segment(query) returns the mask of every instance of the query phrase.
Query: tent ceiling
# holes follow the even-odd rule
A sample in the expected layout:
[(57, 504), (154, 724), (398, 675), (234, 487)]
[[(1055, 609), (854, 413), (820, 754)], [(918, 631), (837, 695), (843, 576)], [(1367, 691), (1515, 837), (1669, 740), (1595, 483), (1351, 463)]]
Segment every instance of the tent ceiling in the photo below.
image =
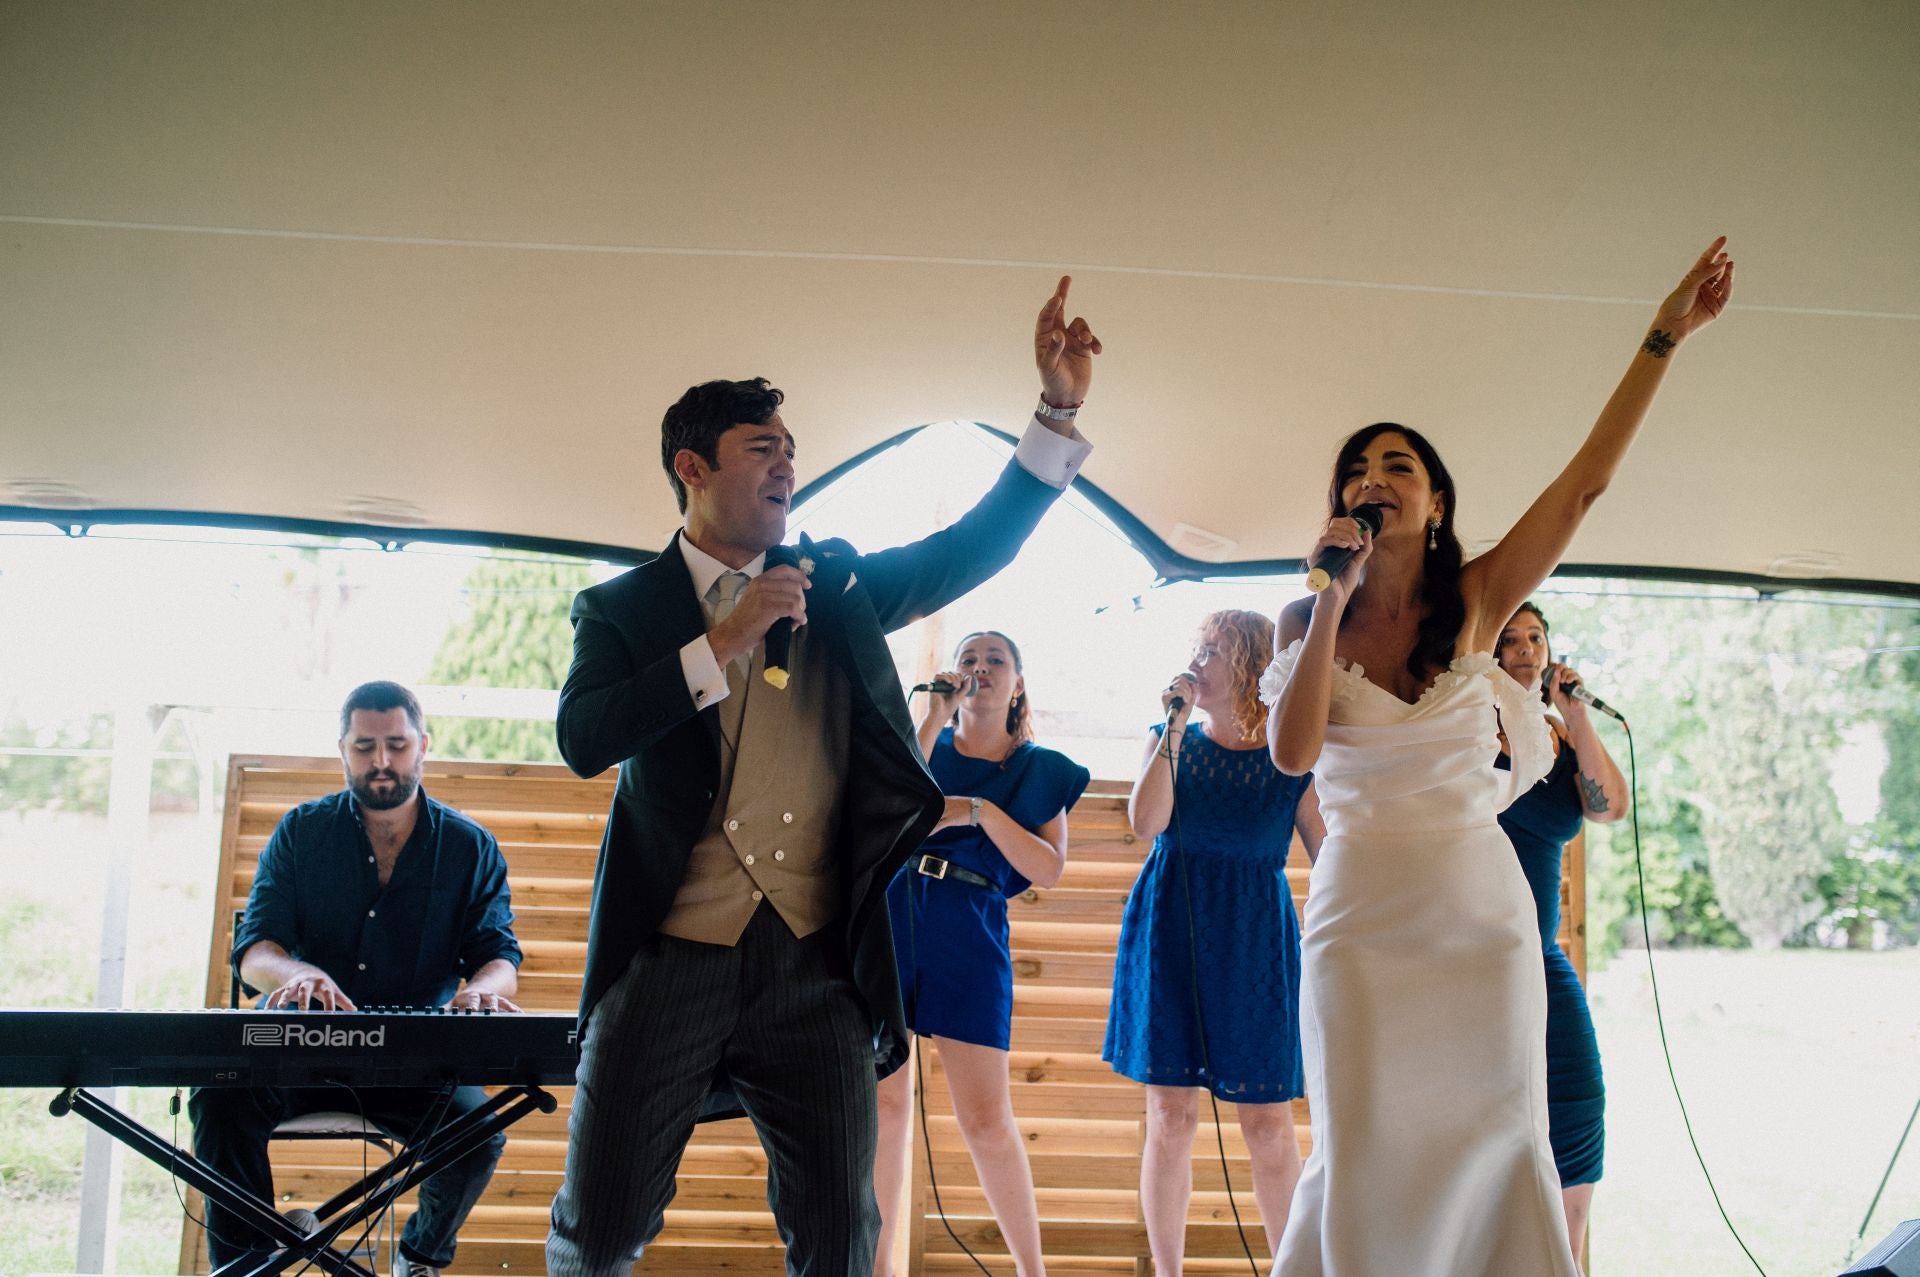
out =
[(1540, 0), (1471, 5), (653, 4), (383, 3), (130, 5), (14, 0), (0, 34), (0, 506), (138, 507), (461, 528), (619, 545), (657, 546), (677, 522), (657, 461), (658, 414), (692, 380), (766, 374), (787, 390), (805, 478), (915, 424), (960, 416), (1018, 429), (1033, 396), (1027, 326), (1058, 271), (1107, 344), (1083, 427), (1098, 447), (1085, 473), (1178, 549), (1181, 523), (1232, 542), (1231, 560), (1295, 557), (1315, 533), (1336, 438), (1365, 421), (1394, 417), (1430, 432), (1456, 471), (1468, 539), (1497, 537), (1577, 445), (1664, 290), (1711, 235), (1730, 232), (1742, 270), (1736, 313), (1687, 349), (1627, 470), (1575, 541), (1572, 561), (1920, 583), (1920, 524), (1905, 507), (1920, 473), (1920, 95), (1920, 8), (1867, 1), (1575, 6)]

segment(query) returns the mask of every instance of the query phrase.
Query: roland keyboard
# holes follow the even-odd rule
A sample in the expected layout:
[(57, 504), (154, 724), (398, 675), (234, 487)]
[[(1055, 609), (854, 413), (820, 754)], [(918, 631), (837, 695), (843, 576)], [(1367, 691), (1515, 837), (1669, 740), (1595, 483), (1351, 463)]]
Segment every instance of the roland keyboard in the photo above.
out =
[(443, 1008), (347, 1012), (230, 1010), (0, 1010), (0, 1087), (231, 1086), (432, 1086), (452, 1082), (477, 1085), (572, 1085), (577, 1055), (575, 1017), (570, 1014), (450, 1011)]

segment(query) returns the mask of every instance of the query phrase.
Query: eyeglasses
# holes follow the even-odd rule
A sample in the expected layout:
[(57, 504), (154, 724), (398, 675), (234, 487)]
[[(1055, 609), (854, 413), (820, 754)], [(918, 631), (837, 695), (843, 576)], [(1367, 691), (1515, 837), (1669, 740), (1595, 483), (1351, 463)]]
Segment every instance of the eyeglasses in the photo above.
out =
[(1217, 647), (1210, 645), (1196, 645), (1192, 650), (1190, 658), (1190, 665), (1197, 667), (1209, 664), (1220, 656), (1220, 652)]

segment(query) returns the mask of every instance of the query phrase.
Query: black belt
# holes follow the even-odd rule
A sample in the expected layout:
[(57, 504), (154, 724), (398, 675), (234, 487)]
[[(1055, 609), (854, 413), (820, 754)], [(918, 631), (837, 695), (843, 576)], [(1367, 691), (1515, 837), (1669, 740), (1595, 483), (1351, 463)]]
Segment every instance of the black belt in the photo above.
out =
[(1000, 885), (988, 877), (955, 865), (944, 859), (932, 855), (922, 854), (909, 859), (908, 866), (921, 875), (938, 880), (948, 881), (991, 890), (997, 894), (1001, 892)]

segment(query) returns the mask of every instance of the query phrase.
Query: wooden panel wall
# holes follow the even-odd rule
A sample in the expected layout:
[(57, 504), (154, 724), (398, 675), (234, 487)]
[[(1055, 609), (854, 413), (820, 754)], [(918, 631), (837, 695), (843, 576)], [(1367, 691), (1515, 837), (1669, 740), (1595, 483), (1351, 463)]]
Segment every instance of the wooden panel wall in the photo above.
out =
[[(1057, 888), (1029, 890), (1010, 904), (1016, 981), (1011, 1066), (1015, 1107), (1033, 1164), (1050, 1273), (1060, 1276), (1149, 1272), (1137, 1191), (1144, 1122), (1144, 1089), (1114, 1074), (1100, 1057), (1121, 907), (1149, 847), (1125, 827), (1125, 784), (1096, 781), (1073, 811), (1069, 867)], [(525, 954), (519, 1001), (530, 1010), (569, 1011), (577, 1007), (592, 879), (614, 774), (583, 782), (559, 766), (429, 763), (427, 790), (492, 829), (508, 859), (518, 932)], [(780, 1243), (765, 1202), (765, 1156), (750, 1125), (737, 1121), (701, 1126), (680, 1168), (678, 1196), (639, 1272), (666, 1274), (778, 1274), (784, 1272)], [(911, 1198), (916, 1212), (903, 1247), (911, 1274), (976, 1272), (954, 1234), (998, 1273), (1013, 1273), (961, 1141), (935, 1052), (924, 1053), (932, 1160), (916, 1136)], [(462, 1231), (454, 1274), (542, 1273), (548, 1207), (563, 1168), (570, 1089), (561, 1089), (559, 1112), (519, 1122), (487, 1192)], [(205, 1004), (225, 1006), (232, 911), (243, 907), (261, 849), (285, 809), (339, 788), (340, 770), (334, 758), (235, 757), (230, 765), (219, 874), (225, 901), (216, 909)], [(1208, 1108), (1203, 1104), (1193, 1163), (1195, 1191), (1188, 1233), (1189, 1272), (1245, 1271)], [(359, 1174), (360, 1149), (344, 1142), (276, 1143), (276, 1185), (286, 1206), (315, 1204)], [(1585, 977), (1583, 857), (1577, 841), (1567, 856), (1561, 941)], [(1245, 1146), (1226, 1108), (1227, 1171), (1256, 1256), (1263, 1254)], [(181, 1272), (206, 1272), (202, 1230), (188, 1222), (183, 1231)], [(1289, 871), (1297, 901), (1304, 900), (1309, 874), (1297, 847)], [(1308, 1146), (1307, 1108), (1294, 1105), (1303, 1152)], [(944, 1223), (935, 1210), (929, 1171), (945, 1209)]]

